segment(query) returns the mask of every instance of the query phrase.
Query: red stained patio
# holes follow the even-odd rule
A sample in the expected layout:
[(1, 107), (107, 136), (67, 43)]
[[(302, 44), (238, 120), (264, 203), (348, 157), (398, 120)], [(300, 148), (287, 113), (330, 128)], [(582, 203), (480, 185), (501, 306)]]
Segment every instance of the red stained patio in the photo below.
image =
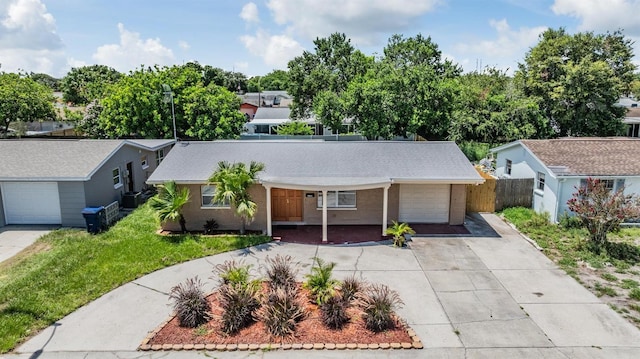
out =
[[(273, 228), (273, 239), (284, 242), (308, 244), (344, 244), (386, 240), (392, 238), (388, 236), (381, 236), (381, 227), (378, 225), (328, 225), (328, 242), (322, 243), (322, 226), (316, 225), (275, 225)], [(471, 233), (462, 225), (453, 226), (446, 224), (409, 224), (415, 230), (417, 235), (465, 235)]]

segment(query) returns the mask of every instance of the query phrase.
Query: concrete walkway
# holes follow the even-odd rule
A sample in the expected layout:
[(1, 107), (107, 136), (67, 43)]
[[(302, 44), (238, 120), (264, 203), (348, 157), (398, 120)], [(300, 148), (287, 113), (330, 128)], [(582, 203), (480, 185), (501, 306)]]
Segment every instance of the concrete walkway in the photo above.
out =
[(60, 226), (23, 225), (8, 225), (0, 228), (0, 263), (12, 257), (35, 242), (40, 237), (48, 233), (53, 229)]
[[(18, 348), (18, 354), (4, 355), (8, 358), (202, 358), (207, 357), (230, 358), (298, 358), (302, 355), (308, 358), (542, 358), (640, 358), (640, 331), (625, 320), (558, 268), (495, 215), (483, 214), (468, 222), (473, 237), (441, 237), (415, 238), (408, 248), (400, 249), (384, 244), (353, 246), (318, 246), (274, 243), (196, 260), (155, 272), (118, 288), (61, 320)], [(399, 293), (406, 305), (398, 312), (417, 333), (425, 346), (423, 350), (330, 351), (204, 352), (135, 352), (141, 340), (171, 313), (167, 294), (171, 287), (189, 277), (210, 278), (212, 266), (230, 259), (243, 260), (256, 266), (264, 263), (265, 257), (290, 254), (302, 263), (304, 273), (310, 268), (314, 255), (336, 263), (335, 276), (342, 278), (354, 274), (368, 280), (386, 284)], [(209, 289), (214, 285), (209, 279)]]

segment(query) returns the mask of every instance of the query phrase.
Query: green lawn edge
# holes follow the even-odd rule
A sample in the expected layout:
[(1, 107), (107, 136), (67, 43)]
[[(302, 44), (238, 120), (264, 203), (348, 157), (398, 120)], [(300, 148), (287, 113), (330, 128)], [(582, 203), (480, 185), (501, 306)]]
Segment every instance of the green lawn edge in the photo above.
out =
[(0, 264), (0, 353), (5, 353), (12, 350), (31, 336), (84, 305), (122, 285), (154, 271), (173, 265), (194, 259), (269, 242), (271, 238), (266, 236), (252, 235), (202, 236), (194, 234), (175, 236), (164, 236), (157, 234), (158, 222), (149, 206), (145, 204), (114, 225), (109, 231), (96, 235), (91, 235), (80, 229), (62, 229), (56, 230), (41, 238), (32, 246), (12, 260)]

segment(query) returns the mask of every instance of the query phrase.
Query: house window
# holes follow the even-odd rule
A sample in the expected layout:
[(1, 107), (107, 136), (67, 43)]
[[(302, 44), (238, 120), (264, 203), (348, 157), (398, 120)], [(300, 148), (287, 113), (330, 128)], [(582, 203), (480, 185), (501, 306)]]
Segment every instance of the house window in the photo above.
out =
[(505, 170), (505, 174), (510, 175), (511, 175), (512, 171), (512, 161), (508, 159), (506, 161)]
[(537, 190), (544, 191), (545, 183), (545, 176), (543, 173), (539, 172), (537, 174), (536, 182), (536, 186)]
[[(604, 184), (605, 188), (609, 191), (617, 191), (623, 189), (625, 184), (625, 179), (598, 179), (598, 181)], [(586, 187), (587, 183), (587, 179), (581, 179), (580, 182), (580, 187)]]
[(164, 149), (160, 149), (156, 151), (156, 165), (159, 165), (162, 161), (164, 157)]
[[(356, 208), (356, 191), (327, 191), (327, 208)], [(322, 192), (318, 191), (317, 204), (318, 208), (323, 208), (323, 199)]]
[(145, 155), (143, 156), (141, 156), (141, 166), (144, 170), (145, 169), (149, 167), (147, 159), (147, 156)]
[(112, 170), (112, 175), (114, 188), (118, 188), (122, 186), (122, 181), (119, 168), (116, 168)]
[(201, 207), (206, 208), (229, 208), (230, 204), (228, 200), (221, 202), (214, 202), (214, 198), (216, 186), (214, 185), (201, 185)]

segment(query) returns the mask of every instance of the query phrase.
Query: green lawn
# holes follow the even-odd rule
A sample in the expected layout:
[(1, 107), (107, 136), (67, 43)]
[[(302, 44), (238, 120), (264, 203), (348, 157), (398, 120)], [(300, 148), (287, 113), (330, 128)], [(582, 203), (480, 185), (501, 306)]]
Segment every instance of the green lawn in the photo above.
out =
[(71, 229), (57, 230), (42, 238), (22, 254), (7, 262), (0, 264), (0, 354), (11, 350), (26, 338), (109, 291), (143, 275), (167, 266), (197, 258), (267, 242), (271, 238), (264, 236), (220, 236), (212, 237), (193, 235), (166, 237), (155, 234), (158, 224), (151, 209), (146, 204), (119, 222), (107, 232), (97, 235), (91, 235), (82, 230)]

